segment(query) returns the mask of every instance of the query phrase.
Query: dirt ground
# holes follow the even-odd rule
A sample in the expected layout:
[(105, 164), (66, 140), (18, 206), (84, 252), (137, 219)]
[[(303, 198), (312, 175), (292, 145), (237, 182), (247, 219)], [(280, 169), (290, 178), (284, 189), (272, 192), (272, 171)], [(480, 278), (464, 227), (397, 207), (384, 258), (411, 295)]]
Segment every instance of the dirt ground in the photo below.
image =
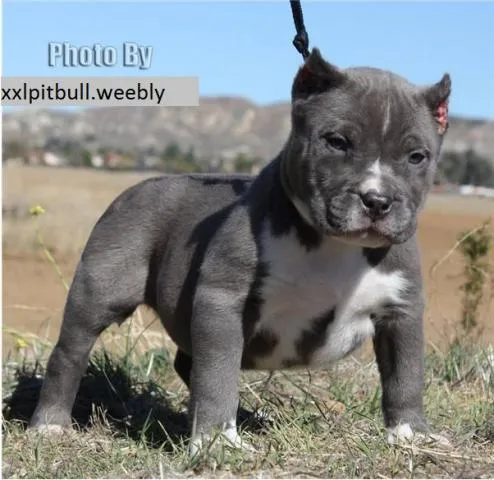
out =
[[(3, 228), (3, 326), (22, 332), (34, 333), (55, 340), (58, 332), (67, 291), (55, 267), (47, 261), (37, 239), (37, 228), (55, 258), (65, 280), (70, 283), (74, 270), (87, 237), (94, 223), (114, 197), (124, 189), (151, 174), (97, 172), (86, 170), (11, 167), (3, 170), (3, 200), (4, 212), (17, 208), (17, 218), (4, 213)], [(419, 223), (419, 239), (422, 251), (423, 273), (428, 304), (425, 321), (427, 340), (430, 346), (443, 347), (454, 335), (459, 323), (461, 308), (462, 259), (454, 247), (460, 232), (477, 227), (485, 220), (494, 216), (494, 204), (492, 200), (441, 195), (431, 195)], [(479, 339), (480, 343), (494, 343), (494, 284), (490, 283), (486, 289), (486, 300), (482, 306), (481, 314), (484, 330)], [(38, 204), (46, 210), (39, 218), (29, 217), (28, 208)], [(3, 353), (12, 345), (12, 336), (3, 332)], [(494, 234), (494, 224), (490, 229)]]

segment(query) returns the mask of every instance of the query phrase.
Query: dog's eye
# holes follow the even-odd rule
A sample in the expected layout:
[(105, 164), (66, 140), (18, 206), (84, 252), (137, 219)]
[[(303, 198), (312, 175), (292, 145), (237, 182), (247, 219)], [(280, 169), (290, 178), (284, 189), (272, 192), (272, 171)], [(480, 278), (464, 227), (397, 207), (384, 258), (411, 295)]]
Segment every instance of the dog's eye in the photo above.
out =
[(409, 156), (409, 163), (414, 164), (412, 165), (417, 165), (421, 163), (429, 157), (429, 153), (426, 151), (413, 151)]
[(331, 134), (325, 135), (325, 137), (324, 137), (326, 141), (330, 146), (336, 150), (344, 152), (348, 151), (349, 145), (350, 147), (349, 142), (346, 138), (339, 134), (335, 134), (333, 133)]

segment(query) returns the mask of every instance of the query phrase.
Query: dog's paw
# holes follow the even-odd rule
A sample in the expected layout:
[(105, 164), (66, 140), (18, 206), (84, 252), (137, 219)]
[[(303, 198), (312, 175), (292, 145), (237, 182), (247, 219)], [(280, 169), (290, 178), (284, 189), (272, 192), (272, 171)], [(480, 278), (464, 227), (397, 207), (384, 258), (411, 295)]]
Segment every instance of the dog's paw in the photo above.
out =
[(393, 445), (404, 442), (410, 441), (414, 438), (414, 433), (409, 423), (401, 424), (395, 426), (388, 429), (388, 435), (387, 440), (390, 445)]
[(212, 453), (221, 446), (240, 450), (247, 453), (256, 453), (257, 451), (254, 446), (238, 437), (234, 439), (229, 438), (223, 433), (216, 438), (212, 438), (208, 435), (196, 436), (192, 438), (189, 444), (189, 456), (192, 458), (205, 453)]
[(449, 440), (444, 436), (438, 434), (418, 432), (414, 432), (410, 424), (404, 423), (388, 429), (388, 436), (387, 440), (390, 445), (405, 444), (437, 446), (444, 448), (451, 448), (452, 446)]
[(232, 448), (241, 450), (248, 453), (254, 453), (257, 451), (253, 445), (243, 439), (242, 438), (235, 429), (228, 429), (223, 432), (222, 436), (224, 440), (224, 445), (230, 446)]
[(237, 432), (235, 423), (228, 423), (218, 435), (212, 436), (209, 434), (205, 434), (193, 435), (193, 436), (189, 444), (189, 456), (194, 457), (204, 452), (210, 452), (219, 447), (220, 446), (241, 450), (247, 453), (256, 453), (257, 451), (254, 446), (242, 439), (238, 432)]
[(27, 436), (39, 436), (56, 437), (60, 437), (64, 435), (75, 433), (74, 429), (70, 426), (63, 426), (56, 424), (41, 424), (34, 426), (30, 427), (26, 430)]

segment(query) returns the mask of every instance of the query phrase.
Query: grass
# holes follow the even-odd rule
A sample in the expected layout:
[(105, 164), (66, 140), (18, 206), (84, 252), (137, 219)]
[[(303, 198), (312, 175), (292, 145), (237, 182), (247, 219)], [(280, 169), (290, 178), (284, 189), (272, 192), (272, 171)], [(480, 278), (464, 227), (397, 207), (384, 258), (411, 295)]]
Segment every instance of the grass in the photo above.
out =
[(164, 348), (136, 315), (118, 331), (108, 331), (93, 354), (79, 391), (73, 412), (76, 432), (60, 436), (42, 436), (25, 432), (25, 426), (35, 406), (50, 345), (32, 337), (18, 342), (17, 350), (3, 362), (3, 478), (154, 478), (202, 476), (213, 477), (311, 477), (490, 478), (494, 471), (494, 349), (483, 349), (474, 345), (454, 344), (446, 354), (435, 352), (428, 355), (426, 373), (427, 386), (425, 400), (427, 415), (435, 432), (447, 436), (453, 444), (451, 450), (432, 445), (388, 446), (381, 418), (379, 378), (374, 362), (362, 363), (352, 358), (329, 370), (278, 372), (271, 376), (261, 372), (244, 373), (240, 384), (242, 404), (249, 410), (262, 409), (271, 420), (265, 423), (246, 420), (242, 423), (243, 434), (258, 450), (258, 454), (250, 454), (223, 447), (202, 458), (190, 460), (187, 455), (188, 429), (185, 412), (189, 393), (173, 371), (173, 347)]

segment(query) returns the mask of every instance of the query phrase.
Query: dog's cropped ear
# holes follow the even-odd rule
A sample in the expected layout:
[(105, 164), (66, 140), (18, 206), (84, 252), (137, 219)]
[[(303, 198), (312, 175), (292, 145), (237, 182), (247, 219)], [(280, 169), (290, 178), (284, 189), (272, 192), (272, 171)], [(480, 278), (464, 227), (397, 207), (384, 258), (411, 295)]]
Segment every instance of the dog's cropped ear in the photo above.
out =
[(340, 85), (345, 81), (345, 74), (336, 67), (328, 63), (321, 55), (320, 51), (315, 47), (306, 60), (304, 65), (300, 68), (294, 80), (292, 88), (292, 99), (306, 98), (311, 95), (323, 92)]
[(439, 135), (444, 135), (448, 128), (449, 123), (448, 120), (448, 104), (451, 91), (451, 80), (450, 75), (446, 73), (439, 82), (431, 86), (425, 88), (424, 93), (426, 102), (433, 115), (437, 125), (437, 130)]

